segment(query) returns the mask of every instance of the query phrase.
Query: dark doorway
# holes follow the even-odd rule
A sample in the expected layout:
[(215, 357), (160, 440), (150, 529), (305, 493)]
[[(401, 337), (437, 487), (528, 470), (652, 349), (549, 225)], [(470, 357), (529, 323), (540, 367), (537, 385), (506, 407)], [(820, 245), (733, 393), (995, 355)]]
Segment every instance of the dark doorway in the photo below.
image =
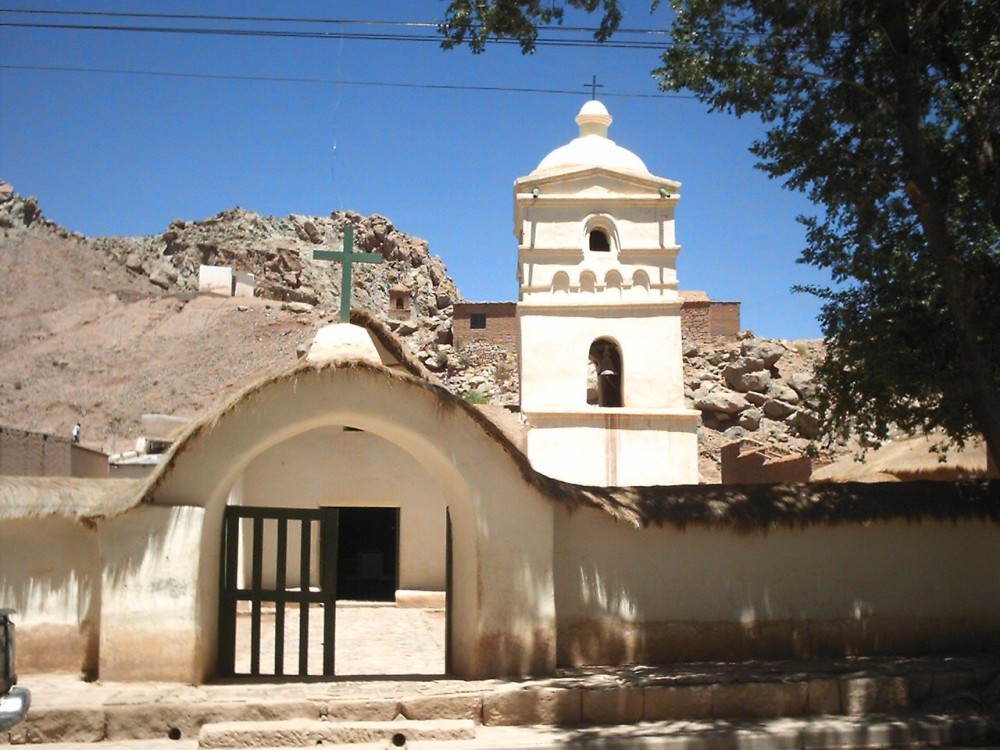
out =
[(399, 534), (399, 508), (339, 508), (339, 531), (337, 569), (337, 600), (394, 601), (398, 582)]

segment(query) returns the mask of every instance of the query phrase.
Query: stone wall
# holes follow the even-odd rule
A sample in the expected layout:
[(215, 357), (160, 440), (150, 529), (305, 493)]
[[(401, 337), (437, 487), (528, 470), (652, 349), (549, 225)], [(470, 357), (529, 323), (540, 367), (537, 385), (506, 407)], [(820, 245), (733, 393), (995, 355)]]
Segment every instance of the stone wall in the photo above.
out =
[[(725, 302), (712, 300), (709, 304), (709, 333), (714, 338), (723, 337), (733, 339), (741, 331), (740, 314), (740, 302)], [(682, 321), (684, 312), (682, 307)]]
[(711, 300), (702, 292), (689, 292), (681, 291), (683, 302), (681, 320), (683, 340), (704, 343), (720, 338), (735, 339), (740, 330), (740, 302), (723, 302)]

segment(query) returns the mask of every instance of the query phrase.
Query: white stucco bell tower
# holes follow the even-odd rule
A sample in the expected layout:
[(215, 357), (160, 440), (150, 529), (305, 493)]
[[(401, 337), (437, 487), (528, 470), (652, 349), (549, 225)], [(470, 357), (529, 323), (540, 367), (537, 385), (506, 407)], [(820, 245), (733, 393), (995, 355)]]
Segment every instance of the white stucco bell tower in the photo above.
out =
[(676, 268), (679, 246), (675, 243), (674, 218), (681, 183), (652, 175), (639, 157), (607, 138), (612, 118), (602, 103), (591, 99), (578, 113), (579, 136), (546, 156), (532, 173), (515, 181), (515, 234), (519, 243), (518, 308), (521, 409), (528, 425), (528, 456), (534, 468), (547, 475), (580, 484), (603, 486), (630, 486), (697, 483), (697, 411), (684, 408), (680, 313)]

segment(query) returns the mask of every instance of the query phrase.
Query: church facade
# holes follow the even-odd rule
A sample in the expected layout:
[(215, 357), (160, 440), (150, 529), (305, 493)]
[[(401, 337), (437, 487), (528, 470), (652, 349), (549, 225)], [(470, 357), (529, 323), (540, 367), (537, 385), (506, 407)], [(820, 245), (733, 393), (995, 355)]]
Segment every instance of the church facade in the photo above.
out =
[[(188, 429), (149, 480), (69, 480), (0, 477), (0, 606), (18, 610), (20, 670), (81, 672), (105, 680), (163, 680), (197, 684), (232, 672), (234, 632), (249, 617), (258, 642), (265, 607), (288, 614), (312, 608), (323, 621), (323, 649), (334, 643), (337, 587), (352, 585), (336, 552), (349, 511), (368, 512), (389, 530), (390, 548), (356, 549), (351, 576), (381, 581), (392, 557), (388, 596), (435, 594), (446, 611), (447, 673), (466, 678), (549, 674), (563, 666), (843, 655), (1000, 652), (1000, 483), (721, 487), (697, 485), (693, 473), (695, 416), (682, 406), (673, 223), (679, 184), (652, 176), (637, 158), (607, 140), (607, 110), (591, 101), (581, 110), (581, 137), (515, 185), (520, 265), (523, 411), (529, 428), (526, 452), (484, 413), (436, 385), (384, 327), (369, 319), (322, 329), (307, 359), (287, 371), (263, 377)], [(286, 619), (275, 620), (274, 639), (284, 639)]]

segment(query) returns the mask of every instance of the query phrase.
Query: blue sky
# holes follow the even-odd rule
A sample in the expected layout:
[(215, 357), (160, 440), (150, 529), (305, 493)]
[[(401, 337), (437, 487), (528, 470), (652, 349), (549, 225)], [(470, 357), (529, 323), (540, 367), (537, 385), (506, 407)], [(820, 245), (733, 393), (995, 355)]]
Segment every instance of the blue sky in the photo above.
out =
[[(680, 288), (705, 290), (713, 299), (742, 301), (742, 325), (761, 335), (783, 338), (819, 337), (816, 299), (789, 291), (792, 284), (826, 282), (826, 274), (795, 262), (804, 240), (796, 215), (816, 212), (808, 202), (755, 169), (747, 147), (764, 132), (760, 122), (707, 112), (694, 98), (659, 96), (651, 72), (659, 63), (656, 50), (545, 46), (524, 57), (515, 46), (495, 45), (478, 57), (465, 50), (442, 51), (435, 42), (367, 41), (339, 38), (336, 32), (427, 33), (429, 29), (397, 26), (229, 23), (226, 28), (330, 31), (326, 39), (295, 39), (0, 27), (0, 175), (24, 195), (35, 195), (49, 219), (90, 236), (158, 234), (176, 217), (195, 221), (236, 205), (265, 214), (323, 214), (342, 209), (387, 215), (400, 230), (428, 239), (432, 252), (442, 257), (467, 300), (516, 299), (512, 185), (550, 151), (576, 137), (575, 115), (590, 93), (584, 84), (594, 75), (603, 86), (597, 93), (615, 119), (609, 136), (639, 155), (653, 173), (683, 183), (677, 217)], [(444, 15), (445, 0), (318, 1), (76, 0), (37, 2), (6, 0), (0, 23), (102, 23), (207, 28), (219, 23), (18, 14), (9, 9), (74, 10), (436, 22)], [(650, 14), (648, 0), (628, 0), (624, 28), (666, 29), (667, 9)], [(40, 67), (134, 71), (115, 73), (27, 70)], [(438, 86), (518, 88), (543, 91), (482, 91)], [(570, 16), (567, 25), (595, 24), (597, 17)], [(138, 75), (136, 71), (176, 74), (171, 76)]]

